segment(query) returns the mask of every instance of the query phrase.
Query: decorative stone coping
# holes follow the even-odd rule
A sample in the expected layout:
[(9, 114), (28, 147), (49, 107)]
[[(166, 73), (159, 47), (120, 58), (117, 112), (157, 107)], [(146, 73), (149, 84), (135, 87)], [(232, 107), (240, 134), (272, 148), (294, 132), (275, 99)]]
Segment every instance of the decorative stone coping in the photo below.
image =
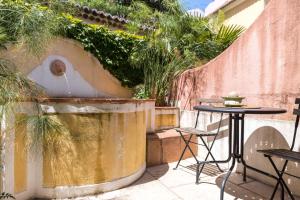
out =
[(42, 98), (38, 99), (39, 104), (40, 103), (107, 103), (116, 104), (135, 103), (154, 102), (155, 102), (155, 99), (122, 99), (118, 98), (114, 99), (100, 98)]
[(155, 109), (166, 110), (176, 110), (180, 108), (178, 107), (170, 107), (167, 106), (163, 107), (155, 107)]
[[(110, 25), (114, 27), (118, 27), (123, 29), (125, 24), (127, 24), (131, 22), (131, 21), (122, 16), (114, 15), (105, 12), (94, 8), (90, 8), (87, 6), (82, 6), (78, 4), (75, 5), (75, 6), (78, 10), (78, 16), (83, 18), (86, 19), (97, 22), (97, 23), (106, 24)], [(154, 27), (145, 25), (140, 25), (139, 27), (141, 31), (149, 31), (154, 30)]]

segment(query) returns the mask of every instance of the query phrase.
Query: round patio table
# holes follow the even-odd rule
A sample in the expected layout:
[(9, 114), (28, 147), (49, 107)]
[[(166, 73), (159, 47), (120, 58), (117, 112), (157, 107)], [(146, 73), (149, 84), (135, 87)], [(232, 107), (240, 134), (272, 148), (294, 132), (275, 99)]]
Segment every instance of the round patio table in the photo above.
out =
[(247, 164), (244, 159), (244, 119), (246, 114), (280, 114), (288, 112), (284, 109), (276, 108), (261, 108), (263, 107), (252, 108), (242, 107), (238, 108), (228, 107), (224, 107), (204, 106), (200, 105), (194, 107), (195, 110), (200, 111), (209, 112), (224, 113), (229, 114), (229, 149), (228, 158), (225, 160), (210, 161), (206, 161), (200, 162), (200, 164), (213, 163), (228, 163), (232, 159), (232, 163), (227, 173), (224, 178), (221, 186), (221, 190), (220, 199), (223, 200), (224, 196), (224, 191), (226, 183), (231, 173), (235, 166), (236, 162), (243, 164), (244, 168), (243, 176), (243, 180), (246, 181), (246, 169), (248, 168), (262, 174), (273, 178), (277, 180), (277, 177), (269, 173), (248, 165)]

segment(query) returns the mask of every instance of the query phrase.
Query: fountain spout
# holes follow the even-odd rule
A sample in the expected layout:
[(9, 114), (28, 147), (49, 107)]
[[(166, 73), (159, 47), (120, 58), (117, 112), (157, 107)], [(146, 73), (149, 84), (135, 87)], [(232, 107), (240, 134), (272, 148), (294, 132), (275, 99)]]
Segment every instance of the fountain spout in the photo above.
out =
[(72, 95), (69, 82), (67, 76), (66, 75), (66, 71), (65, 73), (64, 71), (63, 76), (66, 82), (68, 94), (68, 97), (71, 97)]

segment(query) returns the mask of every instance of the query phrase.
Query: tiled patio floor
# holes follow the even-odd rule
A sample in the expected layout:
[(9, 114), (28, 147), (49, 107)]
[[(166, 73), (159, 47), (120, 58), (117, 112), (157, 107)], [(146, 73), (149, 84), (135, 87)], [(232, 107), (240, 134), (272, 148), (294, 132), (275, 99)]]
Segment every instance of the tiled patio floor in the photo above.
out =
[[(146, 172), (140, 179), (130, 186), (122, 189), (94, 196), (90, 196), (77, 199), (118, 200), (218, 200), (220, 193), (220, 187), (222, 180), (223, 173), (218, 172), (214, 166), (207, 167), (201, 178), (200, 184), (196, 185), (195, 182), (195, 174), (194, 170), (181, 167), (174, 171), (175, 162), (168, 165), (163, 165), (147, 168)], [(261, 200), (268, 199), (272, 191), (272, 187), (249, 178), (246, 183), (243, 183), (241, 174), (233, 173), (227, 183), (225, 195), (226, 200), (246, 199), (253, 200)], [(183, 165), (188, 166), (187, 161), (184, 161)], [(295, 199), (300, 200), (300, 197)], [(281, 199), (277, 197), (276, 199)]]

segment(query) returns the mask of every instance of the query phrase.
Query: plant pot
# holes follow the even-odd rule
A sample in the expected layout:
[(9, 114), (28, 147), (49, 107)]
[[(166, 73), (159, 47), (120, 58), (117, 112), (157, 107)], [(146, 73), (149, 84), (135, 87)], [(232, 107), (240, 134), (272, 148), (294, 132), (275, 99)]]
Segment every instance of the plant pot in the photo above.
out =
[(156, 131), (159, 130), (169, 129), (179, 127), (180, 123), (180, 109), (177, 107), (155, 107), (155, 129)]

